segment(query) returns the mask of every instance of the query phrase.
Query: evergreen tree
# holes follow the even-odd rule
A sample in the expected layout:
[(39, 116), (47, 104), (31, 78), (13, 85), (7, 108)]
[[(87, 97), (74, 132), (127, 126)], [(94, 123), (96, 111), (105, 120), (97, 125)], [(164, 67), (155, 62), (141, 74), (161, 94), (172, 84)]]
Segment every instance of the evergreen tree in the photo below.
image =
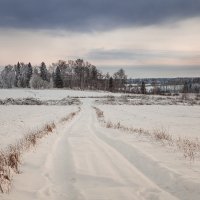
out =
[(46, 66), (44, 62), (42, 62), (40, 68), (40, 75), (42, 79), (42, 80), (47, 81), (48, 81), (48, 72)]
[(56, 88), (63, 88), (63, 81), (61, 77), (61, 72), (59, 67), (56, 68), (56, 69), (54, 81), (54, 84)]
[(29, 61), (27, 68), (26, 82), (27, 87), (30, 87), (30, 80), (32, 76), (33, 72), (32, 66), (30, 62)]

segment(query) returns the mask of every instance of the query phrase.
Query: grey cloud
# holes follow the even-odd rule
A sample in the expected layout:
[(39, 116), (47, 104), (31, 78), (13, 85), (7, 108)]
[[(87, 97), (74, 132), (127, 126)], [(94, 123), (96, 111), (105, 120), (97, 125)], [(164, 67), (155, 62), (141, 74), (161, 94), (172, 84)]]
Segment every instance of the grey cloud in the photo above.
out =
[(87, 56), (89, 59), (100, 60), (109, 60), (116, 59), (114, 60), (129, 59), (133, 59), (137, 56), (138, 58), (138, 53), (133, 53), (132, 51), (128, 50), (119, 50), (115, 49), (111, 50), (98, 49), (94, 49), (89, 52), (88, 52)]
[(186, 18), (198, 16), (200, 15), (200, 0), (0, 0), (0, 27), (5, 27), (47, 29), (55, 29), (60, 28), (72, 31), (85, 31), (106, 30), (120, 27), (135, 26), (151, 25), (173, 20), (174, 21)]
[(134, 50), (126, 49), (114, 49), (110, 50), (100, 49), (94, 49), (89, 52), (88, 52), (87, 56), (89, 59), (98, 60), (128, 60), (137, 59), (156, 58), (177, 58), (181, 59), (194, 58), (199, 58), (200, 56), (200, 52), (190, 51), (178, 51), (152, 50), (151, 51), (143, 49), (132, 49)]

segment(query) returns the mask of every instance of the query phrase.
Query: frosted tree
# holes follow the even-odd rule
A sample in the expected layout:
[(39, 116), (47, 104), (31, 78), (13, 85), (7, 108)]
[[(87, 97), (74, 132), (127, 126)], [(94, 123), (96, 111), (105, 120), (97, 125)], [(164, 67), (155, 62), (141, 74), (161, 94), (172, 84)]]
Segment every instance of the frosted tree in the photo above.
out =
[(29, 87), (30, 77), (31, 79), (32, 73), (32, 67), (30, 63), (28, 64), (20, 63), (20, 76), (18, 82), (19, 82), (19, 86), (25, 88)]
[(124, 70), (122, 69), (121, 69), (115, 73), (114, 74), (113, 76), (115, 81), (114, 80), (115, 84), (114, 82), (114, 87), (116, 90), (120, 90), (125, 87), (125, 82), (126, 84), (127, 77)]
[(52, 64), (48, 69), (43, 61), (39, 67), (32, 67), (31, 63), (25, 64), (22, 62), (18, 63), (14, 66), (6, 66), (4, 70), (3, 70), (1, 74), (0, 87), (20, 87), (27, 88), (25, 87), (40, 88), (58, 87), (60, 88), (64, 87), (85, 89), (111, 90), (114, 91), (115, 89), (118, 90), (125, 88), (126, 78), (125, 72), (122, 68), (114, 74), (114, 79), (112, 79), (112, 85), (110, 82), (110, 74), (104, 74), (97, 69), (96, 66), (92, 65), (88, 62), (81, 59), (71, 60), (67, 62), (62, 60)]
[(30, 80), (30, 87), (34, 89), (41, 89), (50, 88), (52, 85), (50, 82), (43, 80), (38, 72), (39, 71), (35, 68), (34, 68), (32, 76)]
[(13, 66), (9, 65), (5, 67), (1, 73), (1, 83), (3, 88), (11, 88), (15, 86), (15, 72)]
[(84, 89), (84, 63), (82, 59), (77, 59), (75, 62), (74, 71), (77, 79), (78, 85), (80, 89)]

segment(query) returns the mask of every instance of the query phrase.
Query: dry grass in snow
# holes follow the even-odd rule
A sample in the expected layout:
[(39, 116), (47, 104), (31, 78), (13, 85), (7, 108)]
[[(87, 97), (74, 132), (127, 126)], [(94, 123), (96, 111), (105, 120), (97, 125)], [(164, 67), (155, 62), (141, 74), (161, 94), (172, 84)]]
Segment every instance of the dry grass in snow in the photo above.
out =
[(81, 109), (79, 106), (78, 111), (70, 113), (69, 115), (61, 119), (60, 122), (65, 122), (70, 120), (71, 119), (82, 110)]
[[(27, 151), (36, 145), (40, 139), (52, 133), (55, 128), (56, 128), (56, 124), (53, 122), (45, 124), (41, 129), (34, 131), (33, 131), (28, 134), (27, 134), (16, 143), (11, 145), (4, 150), (0, 150), (0, 191), (3, 193), (8, 193), (10, 190), (12, 177), (14, 173), (20, 173), (19, 167), (21, 159), (23, 153)], [(72, 119), (73, 119), (74, 116), (80, 112), (80, 107), (79, 110), (75, 112), (70, 113), (69, 115), (64, 118), (61, 119), (60, 122), (66, 122)]]
[(199, 97), (192, 94), (188, 95), (184, 97), (183, 95), (175, 96), (170, 96), (152, 95), (148, 95), (136, 94), (132, 94), (134, 95), (130, 95), (112, 96), (107, 96), (107, 97), (95, 100), (96, 103), (102, 105), (186, 105), (191, 106), (196, 105), (200, 105), (200, 101)]
[(35, 131), (34, 131), (26, 135), (15, 144), (10, 145), (6, 150), (2, 150), (0, 154), (0, 188), (1, 192), (6, 193), (8, 193), (10, 189), (11, 181), (13, 173), (19, 173), (19, 166), (21, 158), (22, 153), (28, 150), (32, 147), (33, 147), (37, 144), (38, 140), (47, 135), (48, 135), (53, 132), (53, 131), (56, 127), (55, 123), (53, 122), (47, 124), (39, 130)]
[(146, 130), (142, 128), (139, 128), (127, 127), (123, 125), (119, 122), (118, 123), (114, 123), (110, 121), (105, 121), (104, 114), (99, 108), (95, 107), (94, 108), (96, 112), (97, 116), (97, 117), (100, 123), (107, 128), (119, 129), (125, 132), (142, 134), (152, 139), (157, 142), (161, 143), (164, 145), (172, 146), (179, 150), (179, 151), (183, 153), (184, 158), (188, 159), (193, 162), (196, 158), (200, 158), (200, 142), (198, 138), (194, 139), (182, 138), (181, 137), (175, 138), (164, 130), (162, 129), (156, 129), (153, 131)]

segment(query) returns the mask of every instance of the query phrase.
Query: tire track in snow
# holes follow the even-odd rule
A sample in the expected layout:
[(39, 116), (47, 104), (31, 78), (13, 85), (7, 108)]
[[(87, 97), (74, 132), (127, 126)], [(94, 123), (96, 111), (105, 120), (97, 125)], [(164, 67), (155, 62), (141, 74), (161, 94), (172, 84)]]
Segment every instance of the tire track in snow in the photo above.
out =
[[(38, 190), (36, 186), (37, 182), (30, 183), (30, 191), (24, 190), (23, 193), (17, 196), (13, 193), (11, 199), (19, 199), (62, 200), (66, 199), (71, 200), (143, 200), (169, 200), (178, 199), (171, 194), (177, 195), (180, 199), (187, 199), (176, 194), (176, 187), (174, 187), (174, 194), (171, 190), (159, 185), (149, 174), (158, 169), (150, 168), (151, 160), (144, 157), (140, 154), (139, 150), (129, 149), (127, 144), (120, 141), (118, 142), (113, 138), (104, 135), (104, 131), (109, 132), (109, 129), (105, 129), (100, 127), (90, 103), (87, 102), (82, 108), (82, 111), (64, 128), (58, 129), (59, 135), (52, 136), (53, 140), (49, 138), (50, 141), (41, 152), (39, 147), (35, 153), (36, 159), (42, 151), (44, 155), (40, 159), (45, 159), (34, 166), (32, 162), (32, 168), (25, 177), (32, 177), (30, 174), (31, 170), (37, 178), (43, 179), (42, 183), (42, 187)], [(137, 165), (140, 161), (136, 159), (141, 155), (141, 163), (144, 165), (144, 169)], [(135, 156), (135, 160), (130, 160), (131, 156)], [(149, 170), (147, 174), (145, 167)]]
[(164, 191), (147, 178), (121, 154), (112, 147), (97, 137), (95, 133), (97, 130), (93, 128), (93, 123), (97, 123), (92, 118), (94, 117), (92, 108), (89, 106), (85, 106), (79, 118), (73, 126), (67, 136), (68, 143), (72, 158), (69, 159), (73, 161), (74, 171), (73, 179), (74, 181), (73, 186), (83, 198), (81, 199), (94, 200), (119, 200), (124, 199), (128, 200), (141, 199), (177, 199), (170, 194)]
[(46, 160), (43, 172), (44, 177), (45, 175), (46, 183), (41, 190), (37, 192), (37, 195), (38, 199), (59, 200), (69, 199), (72, 200), (82, 200), (83, 198), (72, 184), (74, 181), (73, 176), (74, 178), (74, 168), (71, 153), (68, 142), (68, 136), (71, 132), (71, 131), (75, 125), (76, 126), (78, 120), (79, 120), (81, 113), (79, 113), (73, 120), (70, 124), (66, 124), (64, 128), (60, 129), (59, 136), (54, 142), (51, 148), (51, 152), (49, 152), (47, 157)]

